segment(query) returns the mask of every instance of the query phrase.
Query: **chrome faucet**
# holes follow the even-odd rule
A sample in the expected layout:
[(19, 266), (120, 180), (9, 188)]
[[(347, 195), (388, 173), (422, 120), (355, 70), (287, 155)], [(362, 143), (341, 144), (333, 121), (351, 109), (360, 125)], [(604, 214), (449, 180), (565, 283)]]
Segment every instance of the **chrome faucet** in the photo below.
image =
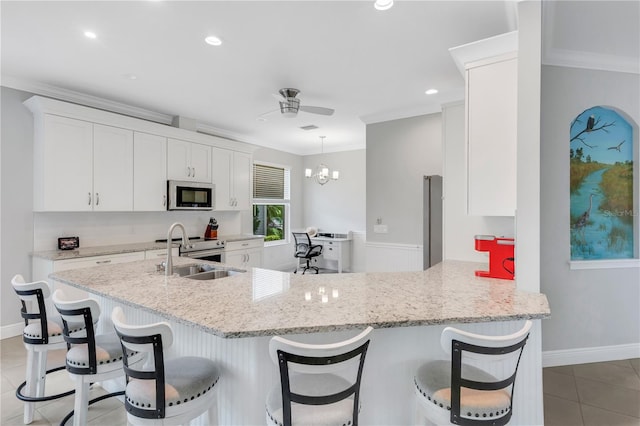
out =
[(177, 222), (172, 224), (168, 230), (167, 237), (167, 259), (165, 269), (165, 276), (173, 276), (172, 247), (172, 236), (173, 230), (177, 227), (181, 229), (182, 233), (182, 244), (184, 247), (188, 247), (188, 241), (186, 236), (186, 232), (184, 226), (180, 223)]

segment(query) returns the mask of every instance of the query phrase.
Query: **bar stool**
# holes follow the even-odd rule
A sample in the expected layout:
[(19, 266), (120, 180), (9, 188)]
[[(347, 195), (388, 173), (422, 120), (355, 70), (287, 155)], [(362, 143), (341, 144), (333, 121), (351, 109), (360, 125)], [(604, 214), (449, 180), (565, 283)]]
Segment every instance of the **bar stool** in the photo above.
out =
[[(420, 366), (414, 378), (414, 387), (416, 398), (415, 424), (420, 424), (425, 419), (439, 425), (446, 424), (471, 425), (490, 425), (501, 426), (507, 424), (512, 416), (513, 400), (513, 391), (518, 365), (532, 325), (531, 321), (526, 321), (523, 327), (515, 333), (503, 336), (494, 336), (474, 334), (450, 327), (445, 328), (441, 335), (441, 345), (445, 352), (451, 355), (451, 361), (443, 360), (429, 362)], [(503, 371), (508, 371), (506, 378), (500, 379), (482, 369), (463, 362), (463, 357), (473, 361), (494, 362), (502, 363)]]
[[(66, 368), (70, 376), (75, 383), (75, 394), (74, 409), (62, 420), (61, 425), (65, 424), (72, 415), (74, 426), (86, 425), (87, 421), (88, 406), (94, 403), (113, 396), (123, 395), (124, 391), (109, 393), (89, 401), (88, 397), (91, 384), (124, 376), (122, 348), (118, 337), (115, 332), (96, 335), (94, 325), (99, 319), (101, 310), (97, 301), (89, 298), (78, 300), (69, 300), (66, 294), (60, 290), (56, 290), (52, 296), (53, 302), (61, 316), (63, 324), (63, 334), (67, 347)], [(84, 322), (85, 331), (74, 335), (69, 332), (69, 323)], [(140, 362), (143, 356), (129, 350), (128, 356), (131, 363)]]
[(208, 411), (208, 424), (217, 424), (217, 406), (215, 386), (219, 379), (219, 371), (215, 363), (210, 359), (190, 356), (166, 360), (163, 352), (173, 344), (173, 333), (170, 325), (165, 322), (137, 326), (128, 324), (121, 307), (114, 307), (111, 318), (123, 348), (144, 353), (146, 357), (144, 365), (138, 368), (131, 364), (130, 358), (125, 352), (124, 359), (124, 371), (126, 376), (125, 405), (128, 423), (135, 425), (167, 425), (184, 424)]
[[(63, 328), (62, 319), (57, 315), (47, 312), (46, 300), (50, 298), (50, 287), (46, 281), (26, 282), (21, 274), (16, 274), (11, 281), (12, 285), (22, 304), (21, 315), (25, 322), (25, 327), (23, 331), (23, 341), (27, 351), (26, 380), (16, 389), (16, 397), (25, 402), (23, 423), (28, 424), (32, 422), (36, 402), (47, 401), (63, 397), (72, 394), (74, 390), (52, 395), (44, 396), (47, 374), (62, 370), (65, 366), (46, 370), (47, 355), (48, 351), (66, 349), (66, 344), (63, 338)], [(69, 323), (69, 333), (76, 334), (84, 328), (84, 323)]]
[[(277, 336), (270, 339), (269, 352), (274, 363), (279, 366), (281, 384), (275, 386), (268, 395), (266, 405), (266, 424), (272, 426), (313, 425), (348, 425), (357, 426), (360, 407), (360, 387), (364, 362), (370, 340), (369, 336), (373, 329), (369, 327), (356, 336), (341, 342), (330, 344), (308, 344), (296, 342)], [(349, 370), (356, 379), (349, 380), (343, 377)], [(354, 359), (359, 356), (359, 360)]]

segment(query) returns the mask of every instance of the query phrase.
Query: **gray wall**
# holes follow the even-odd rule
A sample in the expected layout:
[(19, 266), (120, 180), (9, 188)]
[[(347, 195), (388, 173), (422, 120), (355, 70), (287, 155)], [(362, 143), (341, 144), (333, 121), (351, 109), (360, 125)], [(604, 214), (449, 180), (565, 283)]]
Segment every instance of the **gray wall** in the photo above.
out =
[[(366, 136), (366, 233), (368, 242), (374, 242), (422, 245), (422, 202), (423, 180), (424, 175), (443, 175), (441, 124), (441, 114), (432, 114), (366, 125)], [(379, 217), (388, 228), (388, 233), (373, 233), (373, 226)]]
[(357, 150), (353, 151), (341, 152), (319, 155), (310, 155), (303, 158), (305, 168), (315, 169), (321, 161), (332, 170), (338, 170), (340, 174), (338, 181), (331, 181), (323, 185), (317, 184), (314, 180), (302, 177), (304, 192), (304, 218), (303, 227), (315, 226), (322, 230), (330, 232), (365, 231), (366, 211), (366, 150)]
[[(542, 322), (543, 334), (543, 350), (547, 351), (639, 343), (640, 339), (640, 268), (570, 270), (569, 203), (569, 127), (572, 120), (585, 109), (596, 105), (613, 106), (626, 112), (636, 123), (640, 123), (640, 75), (548, 66), (542, 67), (541, 137), (541, 292), (547, 295), (551, 309), (551, 318)], [(636, 199), (635, 214), (640, 214)]]
[(1, 306), (0, 325), (6, 325), (21, 322), (19, 302), (12, 288), (10, 280), (16, 274), (20, 272), (28, 281), (31, 277), (31, 258), (29, 254), (32, 250), (33, 244), (33, 126), (32, 114), (21, 104), (32, 94), (2, 87), (0, 92), (1, 104), (1, 185), (0, 192), (2, 211), (0, 226), (1, 230), (0, 286)]

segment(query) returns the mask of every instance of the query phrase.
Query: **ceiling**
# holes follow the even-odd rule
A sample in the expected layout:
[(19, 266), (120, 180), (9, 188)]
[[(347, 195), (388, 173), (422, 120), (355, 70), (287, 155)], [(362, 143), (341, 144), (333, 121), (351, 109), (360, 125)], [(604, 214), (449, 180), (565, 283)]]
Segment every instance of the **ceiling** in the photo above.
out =
[[(441, 104), (463, 98), (464, 81), (449, 53), (450, 48), (518, 29), (514, 1), (399, 1), (388, 11), (375, 10), (371, 1), (143, 1), (1, 2), (1, 61), (2, 85), (167, 122), (176, 116), (197, 120), (199, 130), (301, 155), (320, 153), (320, 136), (326, 136), (324, 147), (326, 152), (365, 148), (365, 124), (440, 111)], [(301, 104), (336, 109), (333, 117), (299, 112), (296, 118), (285, 118), (277, 111), (263, 117), (268, 120), (259, 122), (258, 117), (279, 107), (273, 94), (285, 86), (300, 89)], [(204, 37), (214, 34), (223, 41), (217, 48), (204, 43)], [(83, 34), (87, 29), (96, 33), (97, 39), (87, 39)], [(320, 128), (306, 132), (299, 127), (313, 124)], [(436, 95), (424, 94), (429, 87), (440, 90)]]
[[(325, 152), (365, 148), (365, 124), (441, 111), (441, 104), (464, 98), (464, 80), (447, 49), (517, 30), (517, 1), (399, 1), (388, 11), (375, 10), (373, 0), (349, 1), (42, 1), (0, 1), (1, 31), (1, 81), (2, 85), (169, 124), (175, 116), (196, 120), (198, 130), (301, 155), (320, 153), (320, 136), (325, 136)], [(543, 1), (543, 64), (640, 73), (640, 1)], [(296, 118), (284, 118), (278, 111), (278, 102), (272, 95), (285, 86), (300, 89), (301, 105), (335, 108), (335, 115), (327, 116), (299, 112)], [(217, 35), (223, 42), (217, 48), (203, 43), (207, 35)], [(91, 29), (98, 37), (92, 40), (82, 34)], [(439, 94), (425, 95), (428, 88), (438, 88)], [(314, 130), (300, 130), (307, 125), (319, 126)]]

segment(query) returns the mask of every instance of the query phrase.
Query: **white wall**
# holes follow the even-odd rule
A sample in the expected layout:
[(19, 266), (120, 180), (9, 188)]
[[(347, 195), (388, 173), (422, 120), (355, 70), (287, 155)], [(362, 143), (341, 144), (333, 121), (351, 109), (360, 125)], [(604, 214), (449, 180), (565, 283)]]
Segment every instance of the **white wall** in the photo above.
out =
[(492, 235), (508, 237), (514, 237), (514, 219), (510, 217), (495, 217), (473, 216), (467, 215), (467, 182), (464, 101), (445, 105), (442, 112), (444, 172), (443, 187), (444, 199), (444, 259), (488, 262), (488, 252), (479, 252), (475, 250), (474, 235)]
[(640, 268), (570, 270), (569, 201), (569, 129), (571, 121), (585, 109), (598, 105), (613, 106), (626, 112), (636, 123), (640, 123), (640, 75), (550, 66), (542, 66), (541, 137), (541, 275), (541, 291), (547, 295), (551, 308), (551, 317), (543, 322), (543, 351), (553, 351), (640, 343)]

